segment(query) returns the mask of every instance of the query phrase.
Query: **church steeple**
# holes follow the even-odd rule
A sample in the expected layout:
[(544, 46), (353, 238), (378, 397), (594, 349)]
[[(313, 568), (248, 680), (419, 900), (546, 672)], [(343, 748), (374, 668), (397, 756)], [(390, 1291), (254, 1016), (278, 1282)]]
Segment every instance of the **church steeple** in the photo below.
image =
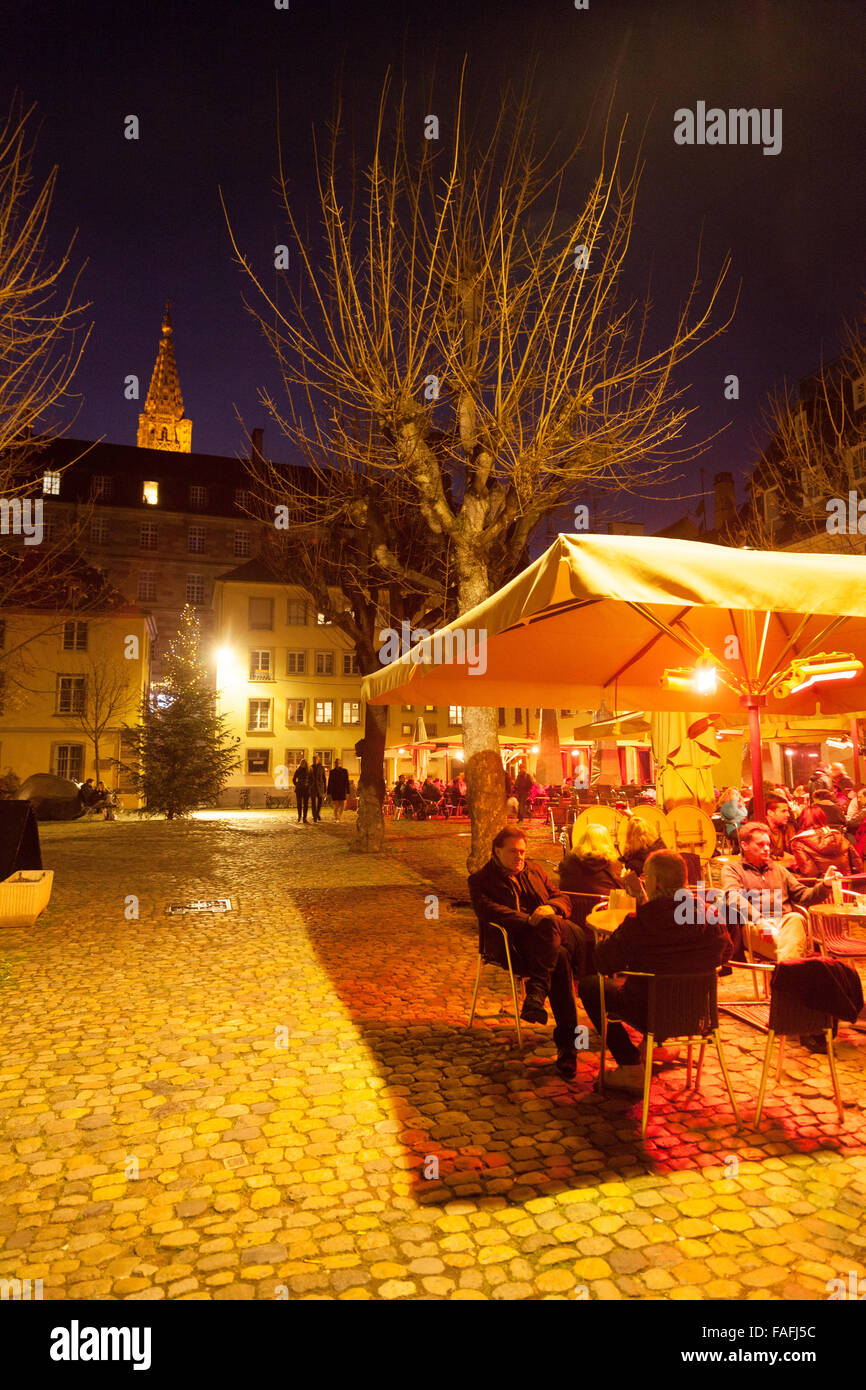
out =
[(154, 370), (143, 413), (139, 416), (137, 446), (178, 452), (191, 452), (192, 421), (184, 418), (184, 409), (174, 352), (170, 307), (167, 302), (162, 324), (161, 337)]

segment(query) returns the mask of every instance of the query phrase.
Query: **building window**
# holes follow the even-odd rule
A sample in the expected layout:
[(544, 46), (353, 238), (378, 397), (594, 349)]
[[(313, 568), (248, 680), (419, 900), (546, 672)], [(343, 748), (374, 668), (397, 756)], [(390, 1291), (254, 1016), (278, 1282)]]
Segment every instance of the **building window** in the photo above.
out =
[(342, 722), (343, 726), (360, 725), (360, 701), (354, 700), (344, 700), (342, 703)]
[(62, 778), (79, 782), (83, 781), (84, 763), (84, 745), (78, 744), (58, 744), (55, 749), (55, 767), (56, 775)]
[(90, 491), (91, 498), (101, 497), (107, 500), (111, 496), (113, 489), (113, 481), (108, 475), (95, 475), (91, 478)]
[(234, 556), (238, 558), (248, 557), (251, 553), (251, 539), (250, 532), (246, 530), (235, 530), (233, 546)]
[(149, 505), (158, 505), (158, 483), (155, 481), (143, 481), (142, 500)]
[(329, 699), (321, 699), (315, 701), (315, 725), (328, 726), (334, 725), (334, 701)]
[(151, 572), (140, 572), (138, 576), (138, 586), (137, 595), (138, 601), (154, 601), (156, 597), (156, 575)]
[(498, 723), (500, 727), (504, 726), (506, 722), (506, 713), (505, 708), (499, 707), (498, 710)]
[(412, 728), (411, 724), (405, 723), (401, 725), (401, 734), (411, 736), (412, 732)]
[(572, 710), (568, 709), (560, 709), (559, 713), (560, 717), (567, 718), (572, 716)]
[(288, 626), (298, 625), (305, 626), (307, 622), (307, 605), (305, 601), (288, 600), (287, 605), (287, 611), (286, 622)]
[(462, 725), (462, 707), (458, 706), (449, 707), (448, 719), (449, 727), (454, 727)]
[(270, 749), (247, 749), (247, 772), (250, 774), (265, 774), (269, 773), (270, 765)]
[(271, 711), (272, 701), (268, 699), (250, 699), (248, 703), (248, 712), (247, 727), (249, 731), (271, 731)]
[(852, 381), (852, 390), (854, 411), (858, 411), (866, 407), (866, 374)]
[(303, 650), (289, 650), (287, 653), (287, 660), (286, 675), (305, 675), (307, 671), (307, 666), (306, 659), (307, 653)]
[(56, 690), (56, 714), (75, 714), (82, 713), (84, 709), (85, 693), (85, 676), (58, 675)]
[(205, 603), (205, 591), (204, 576), (196, 574), (188, 574), (186, 581), (186, 602), (195, 605), (200, 605)]
[(342, 669), (343, 675), (356, 675), (360, 674), (358, 660), (355, 653), (344, 653), (342, 657)]
[(271, 650), (263, 649), (253, 649), (250, 653), (250, 671), (249, 680), (254, 681), (269, 681), (273, 679), (273, 654)]
[(286, 708), (286, 721), (287, 725), (292, 725), (303, 724), (305, 720), (305, 700), (288, 700)]
[(45, 521), (43, 529), (43, 538), (50, 544), (54, 541), (57, 535), (57, 526), (55, 518), (49, 515)]
[(60, 491), (60, 473), (57, 471), (48, 471), (43, 476), (43, 495), (59, 495)]
[(63, 634), (63, 650), (71, 650), (86, 651), (88, 643), (88, 623), (84, 621), (72, 620), (64, 623)]
[(430, 724), (426, 726), (427, 730), (428, 738), (432, 739), (437, 737), (438, 733), (438, 726), (435, 724)]
[(424, 708), (425, 713), (434, 712), (436, 707), (433, 705), (425, 705)]
[(144, 523), (140, 525), (139, 538), (139, 548), (145, 550), (157, 550), (158, 546), (158, 526), (152, 523)]
[(515, 708), (514, 713), (514, 722), (519, 724), (523, 722), (523, 708)]
[(90, 531), (90, 541), (92, 545), (100, 546), (106, 544), (108, 530), (106, 518), (100, 518), (91, 522)]
[(313, 749), (314, 757), (318, 757), (321, 761), (326, 770), (330, 770), (333, 763), (334, 749)]
[(410, 713), (414, 712), (414, 705), (402, 705), (402, 711), (406, 713)]
[(248, 622), (250, 630), (273, 630), (273, 599), (265, 597), (251, 597), (248, 602)]
[(299, 749), (295, 748), (285, 749), (285, 755), (284, 762), (289, 773), (307, 757), (307, 750), (303, 748)]
[(331, 620), (322, 612), (317, 612), (317, 625), (322, 626), (327, 626), (331, 625)]
[(319, 676), (332, 676), (335, 672), (334, 651), (317, 651), (315, 654), (315, 674)]
[(201, 554), (205, 552), (205, 528), (200, 526), (192, 526), (188, 528), (188, 535), (187, 548), (189, 553), (196, 553)]
[(199, 509), (206, 507), (208, 498), (208, 490), (205, 486), (197, 485), (191, 485), (189, 491), (189, 503), (192, 508)]
[(249, 509), (250, 495), (248, 490), (240, 488), (234, 490), (234, 503), (237, 508), (241, 510)]

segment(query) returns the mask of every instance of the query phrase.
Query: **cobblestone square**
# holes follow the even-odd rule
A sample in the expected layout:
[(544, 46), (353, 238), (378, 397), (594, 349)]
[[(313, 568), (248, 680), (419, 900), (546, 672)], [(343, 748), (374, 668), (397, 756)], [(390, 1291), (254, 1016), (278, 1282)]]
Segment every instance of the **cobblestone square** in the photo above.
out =
[[(134, 820), (41, 826), (43, 861), (56, 875), (51, 905), (32, 930), (0, 930), (0, 935), (0, 1245), (0, 1279), (42, 1279), (45, 1299), (533, 1299), (826, 1300), (829, 1280), (866, 1275), (862, 1215), (866, 1178), (863, 1063), (866, 1036), (842, 1023), (838, 1049), (846, 1123), (838, 1125), (825, 1059), (789, 1044), (782, 1083), (770, 1090), (760, 1132), (752, 1128), (764, 1035), (725, 1016), (721, 1024), (744, 1124), (738, 1133), (711, 1048), (699, 1096), (685, 1090), (685, 1066), (665, 1067), (655, 1079), (648, 1140), (641, 1144), (639, 1099), (595, 1094), (598, 1043), (581, 1055), (575, 1083), (562, 1082), (555, 1071), (552, 1029), (526, 1026), (526, 1054), (518, 1050), (503, 971), (484, 971), (477, 1022), (467, 1027), (476, 962), (477, 925), (465, 902), (466, 823), (389, 825), (387, 853), (366, 857), (353, 851), (354, 823), (298, 826), (292, 814), (204, 814), (180, 825)], [(165, 915), (166, 904), (227, 897), (231, 913)], [(559, 852), (543, 829), (532, 827), (530, 855), (555, 863)]]

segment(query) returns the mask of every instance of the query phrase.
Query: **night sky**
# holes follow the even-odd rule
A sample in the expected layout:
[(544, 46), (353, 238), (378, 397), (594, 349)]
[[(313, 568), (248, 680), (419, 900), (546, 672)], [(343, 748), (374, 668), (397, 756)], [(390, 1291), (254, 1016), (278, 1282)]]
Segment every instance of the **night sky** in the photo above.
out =
[[(55, 250), (78, 227), (77, 258), (88, 262), (81, 286), (96, 326), (76, 385), (83, 398), (71, 435), (134, 444), (140, 403), (124, 401), (123, 377), (138, 373), (144, 398), (152, 371), (164, 300), (172, 300), (177, 362), (195, 451), (235, 455), (244, 444), (235, 406), (249, 426), (265, 425), (266, 448), (277, 459), (291, 457), (256, 401), (257, 386), (278, 384), (268, 350), (242, 303), (243, 277), (234, 264), (216, 190), (221, 184), (242, 246), (255, 266), (273, 271), (273, 246), (284, 237), (273, 192), (277, 82), (287, 165), (302, 195), (311, 186), (311, 128), (328, 120), (340, 66), (357, 139), (370, 129), (385, 68), (405, 69), (421, 123), (427, 111), (423, 74), (434, 69), (445, 113), (464, 52), (469, 54), (471, 98), (489, 104), (505, 77), (520, 77), (528, 57), (538, 58), (540, 130), (578, 132), (595, 97), (602, 109), (614, 80), (616, 116), (627, 114), (634, 142), (646, 126), (645, 165), (627, 284), (641, 294), (650, 275), (659, 329), (668, 326), (689, 283), (701, 232), (707, 283), (729, 250), (734, 263), (721, 308), (729, 307), (739, 279), (743, 287), (734, 325), (687, 366), (692, 441), (732, 425), (690, 471), (684, 491), (699, 487), (699, 473), (730, 469), (740, 478), (755, 456), (763, 397), (786, 376), (795, 381), (837, 351), (842, 322), (861, 308), (863, 251), (863, 9), (855, 0), (690, 0), (687, 4), (595, 0), (582, 12), (569, 0), (332, 0), (291, 0), (287, 13), (266, 0), (200, 3), (73, 3), (7, 6), (0, 59), (0, 98), (5, 108), (15, 87), (39, 108), (38, 174), (57, 162), (60, 172), (50, 231)], [(674, 110), (707, 106), (783, 108), (783, 151), (774, 157), (753, 146), (687, 148), (674, 144)], [(685, 510), (676, 495), (639, 513), (659, 525)], [(139, 142), (124, 140), (123, 118), (133, 112), (142, 123)], [(724, 401), (723, 378), (739, 375), (740, 401)]]

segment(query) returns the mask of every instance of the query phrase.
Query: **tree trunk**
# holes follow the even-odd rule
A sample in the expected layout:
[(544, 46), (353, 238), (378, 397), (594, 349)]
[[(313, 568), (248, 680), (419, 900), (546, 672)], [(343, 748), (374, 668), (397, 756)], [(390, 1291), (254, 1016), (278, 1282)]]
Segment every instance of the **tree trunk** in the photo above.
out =
[(379, 852), (384, 846), (384, 820), (382, 806), (385, 794), (384, 761), (388, 710), (386, 706), (374, 706), (367, 704), (365, 711), (365, 726), (364, 737), (356, 747), (360, 748), (361, 768), (358, 789), (358, 813), (356, 825), (356, 847), (363, 852)]
[(539, 742), (539, 755), (536, 765), (535, 778), (541, 787), (550, 784), (561, 785), (563, 778), (560, 742), (559, 737), (557, 713), (555, 709), (542, 709), (540, 717)]
[[(471, 841), (467, 864), (469, 873), (479, 870), (490, 857), (492, 838), (505, 824), (505, 782), (499, 743), (497, 708), (488, 706), (463, 707), (464, 773), (467, 785), (467, 796), (471, 825)], [(490, 586), (486, 566), (483, 561), (465, 553), (457, 558), (461, 574), (458, 591), (460, 613), (464, 613), (489, 596)], [(486, 638), (486, 634), (478, 634), (476, 640)]]
[(97, 785), (100, 780), (99, 769), (99, 736), (94, 736), (93, 741), (95, 761), (95, 778)]

